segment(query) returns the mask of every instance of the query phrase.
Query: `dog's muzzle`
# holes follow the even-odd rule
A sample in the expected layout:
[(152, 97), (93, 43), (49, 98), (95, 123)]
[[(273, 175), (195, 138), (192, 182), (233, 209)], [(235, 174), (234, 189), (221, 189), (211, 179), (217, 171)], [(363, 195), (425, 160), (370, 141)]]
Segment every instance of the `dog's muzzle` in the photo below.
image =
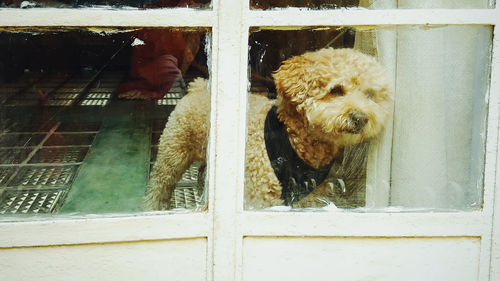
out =
[(368, 121), (368, 117), (365, 113), (356, 111), (357, 112), (351, 112), (348, 117), (349, 119), (349, 126), (346, 130), (346, 132), (354, 134), (358, 133), (364, 128)]

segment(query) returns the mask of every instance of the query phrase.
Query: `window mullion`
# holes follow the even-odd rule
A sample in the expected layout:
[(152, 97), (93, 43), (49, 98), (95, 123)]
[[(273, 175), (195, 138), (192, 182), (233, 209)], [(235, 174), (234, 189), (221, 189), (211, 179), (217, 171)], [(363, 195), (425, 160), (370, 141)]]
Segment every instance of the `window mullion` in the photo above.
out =
[(237, 218), (241, 201), (236, 198), (242, 198), (244, 175), (244, 165), (246, 97), (243, 93), (246, 88), (246, 63), (242, 62), (246, 59), (247, 45), (247, 37), (243, 27), (242, 10), (248, 8), (248, 3), (241, 1), (219, 1), (217, 10), (218, 22), (214, 30), (218, 44), (217, 49), (215, 84), (217, 88), (213, 91), (216, 99), (212, 102), (214, 113), (212, 119), (212, 137), (215, 148), (212, 158), (216, 160), (212, 169), (213, 177), (213, 199), (209, 205), (213, 211), (213, 257), (212, 280), (240, 280), (237, 273), (241, 257), (241, 236), (237, 228)]
[[(486, 280), (489, 275), (490, 280), (497, 280), (500, 276), (500, 239), (498, 238), (500, 231), (500, 195), (498, 181), (500, 174), (499, 170), (500, 160), (498, 156), (499, 134), (498, 128), (500, 121), (499, 105), (500, 91), (500, 31), (496, 25), (494, 31), (493, 39), (492, 56), (491, 74), (488, 115), (488, 124), (486, 148), (486, 152), (484, 184), (484, 211), (487, 216), (491, 226), (491, 232), (487, 233), (483, 238), (481, 260), (486, 260), (489, 264), (486, 263), (480, 267), (480, 280)], [(500, 23), (500, 9), (496, 9), (498, 16), (496, 24)]]

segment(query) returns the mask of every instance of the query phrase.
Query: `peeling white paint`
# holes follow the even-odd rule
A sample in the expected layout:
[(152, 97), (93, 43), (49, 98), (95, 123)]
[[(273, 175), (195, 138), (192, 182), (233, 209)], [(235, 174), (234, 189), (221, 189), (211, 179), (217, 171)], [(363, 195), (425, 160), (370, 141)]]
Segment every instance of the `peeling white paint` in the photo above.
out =
[(29, 8), (36, 7), (37, 4), (34, 2), (26, 1), (24, 1), (20, 3), (20, 8)]
[(146, 43), (140, 39), (139, 38), (135, 38), (133, 42), (132, 41), (131, 46), (133, 46), (146, 45)]

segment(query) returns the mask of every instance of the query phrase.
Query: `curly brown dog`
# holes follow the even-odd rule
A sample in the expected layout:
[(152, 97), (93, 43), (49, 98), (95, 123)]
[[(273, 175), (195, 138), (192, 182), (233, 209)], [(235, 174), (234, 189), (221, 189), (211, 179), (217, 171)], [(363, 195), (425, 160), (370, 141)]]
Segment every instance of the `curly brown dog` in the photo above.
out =
[[(249, 95), (248, 132), (246, 147), (245, 188), (245, 204), (247, 208), (259, 208), (279, 205), (310, 206), (325, 205), (319, 199), (327, 192), (328, 187), (323, 181), (335, 157), (342, 148), (363, 142), (377, 135), (382, 129), (390, 114), (392, 95), (383, 68), (374, 58), (352, 49), (335, 49), (327, 48), (287, 59), (274, 74), (278, 99), (272, 100), (260, 95)], [(160, 140), (158, 156), (144, 204), (146, 209), (153, 210), (168, 209), (175, 185), (187, 168), (195, 161), (205, 161), (209, 115), (209, 98), (207, 80), (197, 79), (189, 85), (188, 93), (178, 104), (169, 119)], [(283, 156), (276, 152), (287, 146), (291, 148)], [(282, 131), (285, 137), (280, 139), (279, 133), (274, 133), (276, 128)], [(274, 148), (275, 139), (282, 142)]]

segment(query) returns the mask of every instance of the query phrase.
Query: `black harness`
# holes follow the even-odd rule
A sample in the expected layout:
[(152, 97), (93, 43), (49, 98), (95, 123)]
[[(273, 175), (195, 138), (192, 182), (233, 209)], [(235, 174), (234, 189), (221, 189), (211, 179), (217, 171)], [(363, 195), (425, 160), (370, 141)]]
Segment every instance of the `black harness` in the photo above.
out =
[(305, 197), (325, 180), (335, 160), (324, 167), (317, 169), (311, 167), (302, 160), (294, 150), (289, 141), (285, 126), (278, 118), (276, 111), (278, 107), (274, 106), (268, 112), (265, 122), (264, 135), (267, 153), (274, 171), (279, 181), (282, 188), (281, 200), (284, 200), (285, 205), (291, 205)]

